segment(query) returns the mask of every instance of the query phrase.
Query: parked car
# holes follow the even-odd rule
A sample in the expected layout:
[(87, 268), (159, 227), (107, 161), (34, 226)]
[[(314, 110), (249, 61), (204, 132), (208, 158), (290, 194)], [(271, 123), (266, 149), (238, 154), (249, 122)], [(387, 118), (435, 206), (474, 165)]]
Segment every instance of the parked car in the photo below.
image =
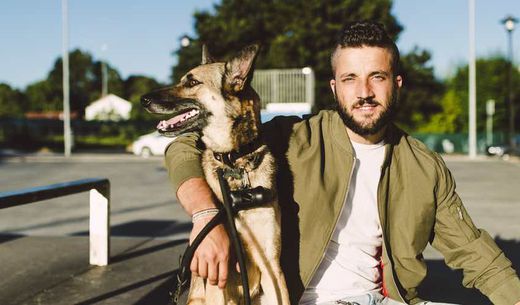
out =
[(512, 147), (506, 144), (501, 144), (503, 145), (496, 145), (488, 146), (486, 150), (486, 151), (488, 155), (492, 155), (500, 157), (519, 156), (520, 156), (520, 147), (517, 146), (517, 147), (513, 149)]
[(131, 150), (133, 154), (141, 156), (145, 158), (155, 155), (163, 155), (166, 148), (168, 144), (172, 142), (175, 138), (166, 137), (161, 135), (156, 131), (142, 136), (141, 136), (131, 144)]

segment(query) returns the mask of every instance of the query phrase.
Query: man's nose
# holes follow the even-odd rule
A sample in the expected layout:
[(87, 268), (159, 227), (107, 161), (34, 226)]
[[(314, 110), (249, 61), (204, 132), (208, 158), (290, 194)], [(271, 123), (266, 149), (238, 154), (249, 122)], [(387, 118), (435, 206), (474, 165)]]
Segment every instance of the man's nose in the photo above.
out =
[(374, 98), (375, 96), (373, 91), (368, 81), (364, 81), (360, 83), (358, 87), (357, 94), (358, 99), (367, 99)]

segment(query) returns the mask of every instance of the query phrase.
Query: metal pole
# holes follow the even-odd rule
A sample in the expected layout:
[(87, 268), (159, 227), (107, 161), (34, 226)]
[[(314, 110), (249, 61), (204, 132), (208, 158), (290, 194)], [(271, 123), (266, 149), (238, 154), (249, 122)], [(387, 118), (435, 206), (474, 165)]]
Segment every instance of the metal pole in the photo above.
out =
[(62, 49), (63, 89), (63, 110), (64, 132), (64, 157), (70, 157), (71, 153), (71, 126), (70, 121), (69, 80), (69, 71), (68, 36), (68, 0), (62, 0)]
[(509, 115), (509, 143), (512, 148), (516, 148), (515, 131), (515, 109), (513, 93), (512, 82), (513, 57), (513, 56), (512, 30), (508, 32), (508, 56), (509, 60), (508, 67), (508, 93)]
[(494, 142), (493, 137), (493, 116), (495, 112), (495, 100), (491, 99), (486, 102), (486, 112), (487, 116), (486, 127), (486, 142), (487, 146), (491, 146)]
[[(105, 56), (104, 55), (101, 61), (101, 66), (102, 72), (101, 70), (102, 78), (102, 89), (101, 96), (103, 97), (107, 95), (108, 93), (108, 76), (107, 65), (104, 59), (105, 59)], [(101, 48), (101, 50), (103, 51), (103, 55), (104, 53), (108, 48), (109, 47), (105, 44), (103, 44)]]
[(477, 154), (476, 124), (476, 70), (475, 47), (475, 0), (469, 0), (469, 140), (468, 138), (469, 146), (469, 158), (475, 158)]
[(107, 72), (107, 68), (106, 64), (102, 59), (101, 63), (102, 67), (102, 96), (106, 96), (108, 93), (108, 85)]

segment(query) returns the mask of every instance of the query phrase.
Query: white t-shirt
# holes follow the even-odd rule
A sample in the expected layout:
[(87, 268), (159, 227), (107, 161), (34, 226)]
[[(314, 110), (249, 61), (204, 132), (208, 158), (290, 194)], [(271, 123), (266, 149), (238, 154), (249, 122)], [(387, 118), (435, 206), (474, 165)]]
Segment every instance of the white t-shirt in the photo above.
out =
[(380, 261), (382, 241), (382, 232), (378, 214), (377, 199), (377, 191), (385, 154), (384, 143), (366, 145), (352, 142), (356, 157), (356, 162), (345, 204), (323, 259), (301, 299), (300, 305), (308, 305), (337, 300), (349, 296), (360, 295), (371, 292), (380, 292), (382, 285), (380, 267)]

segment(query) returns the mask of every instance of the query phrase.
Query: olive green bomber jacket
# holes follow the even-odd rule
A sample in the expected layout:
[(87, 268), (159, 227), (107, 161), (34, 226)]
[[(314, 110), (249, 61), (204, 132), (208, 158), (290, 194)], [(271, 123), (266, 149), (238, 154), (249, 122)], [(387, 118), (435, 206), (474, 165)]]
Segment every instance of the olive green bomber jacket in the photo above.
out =
[[(383, 254), (382, 259), (384, 287), (391, 298), (412, 304), (422, 301), (417, 294), (417, 288), (426, 275), (426, 266), (421, 255), (428, 242), (442, 253), (448, 266), (463, 270), (465, 286), (477, 288), (495, 304), (510, 305), (520, 300), (520, 282), (509, 261), (486, 232), (475, 227), (455, 191), (455, 182), (441, 158), (422, 144), (392, 125), (388, 129), (386, 137), (386, 156), (378, 189), (378, 206), (383, 235)], [(344, 204), (353, 170), (354, 160), (353, 150), (344, 125), (337, 113), (333, 111), (323, 111), (309, 119), (303, 120), (293, 117), (279, 117), (263, 125), (263, 137), (277, 159), (277, 188), (282, 214), (282, 254), (281, 261), (293, 305), (297, 303), (321, 261)], [(166, 163), (175, 192), (185, 180), (194, 177), (203, 177), (200, 161), (201, 145), (197, 135), (191, 134), (177, 138), (166, 150)]]

